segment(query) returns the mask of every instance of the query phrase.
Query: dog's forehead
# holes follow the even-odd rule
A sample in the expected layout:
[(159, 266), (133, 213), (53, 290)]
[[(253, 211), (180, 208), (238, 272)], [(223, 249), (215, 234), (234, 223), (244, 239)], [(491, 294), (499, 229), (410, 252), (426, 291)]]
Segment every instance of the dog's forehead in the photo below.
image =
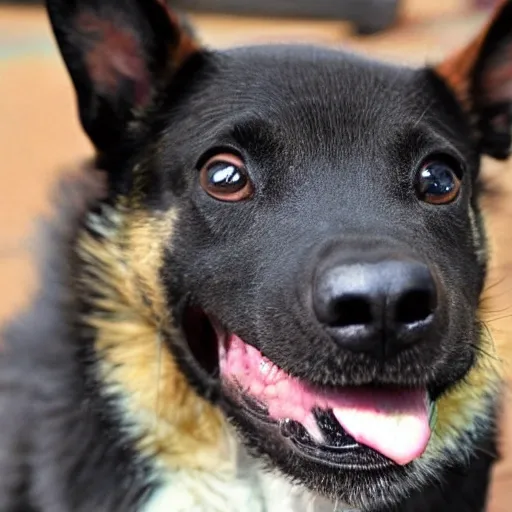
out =
[(204, 73), (199, 73), (186, 101), (179, 108), (179, 129), (175, 130), (174, 117), (169, 130), (192, 136), (187, 139), (190, 147), (195, 136), (203, 141), (249, 120), (262, 120), (280, 134), (281, 139), (295, 141), (302, 139), (310, 146), (319, 140), (361, 139), (373, 134), (379, 137), (415, 124), (422, 116), (426, 108), (432, 106), (432, 93), (424, 70), (376, 61), (341, 51), (315, 47), (282, 45), (237, 48), (211, 54), (210, 65)]
[(368, 59), (358, 55), (336, 50), (309, 46), (280, 45), (236, 48), (219, 53), (216, 73), (210, 78), (217, 94), (221, 94), (230, 106), (243, 102), (247, 108), (267, 109), (275, 113), (310, 107), (317, 115), (323, 112), (331, 116), (335, 112), (353, 108), (360, 109), (371, 107), (374, 111), (384, 113), (383, 109), (393, 112), (406, 109), (408, 104), (414, 108), (422, 101), (418, 83), (422, 74), (416, 69)]

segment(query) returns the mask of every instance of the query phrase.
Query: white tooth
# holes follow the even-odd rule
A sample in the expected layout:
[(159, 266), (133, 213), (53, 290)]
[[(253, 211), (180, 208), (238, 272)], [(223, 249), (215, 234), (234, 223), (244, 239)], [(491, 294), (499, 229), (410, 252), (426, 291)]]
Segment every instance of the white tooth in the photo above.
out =
[(270, 369), (269, 373), (267, 377), (269, 380), (274, 381), (276, 378), (277, 374), (279, 370), (277, 366), (271, 363), (270, 364)]
[(306, 429), (313, 440), (320, 444), (324, 442), (324, 438), (322, 433), (313, 414), (314, 413), (310, 413), (305, 419), (303, 424)]
[(265, 377), (267, 377), (271, 369), (270, 361), (262, 360), (260, 362), (259, 369), (261, 374)]

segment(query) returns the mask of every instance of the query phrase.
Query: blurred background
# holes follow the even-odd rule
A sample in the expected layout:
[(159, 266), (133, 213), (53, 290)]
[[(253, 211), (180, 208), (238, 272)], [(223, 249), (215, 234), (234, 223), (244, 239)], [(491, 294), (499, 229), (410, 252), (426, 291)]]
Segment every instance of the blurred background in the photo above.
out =
[[(80, 129), (70, 82), (55, 48), (44, 11), (39, 1), (27, 0), (17, 2), (0, 0), (0, 291), (0, 322), (24, 303), (35, 285), (27, 238), (31, 233), (34, 219), (38, 214), (49, 211), (48, 188), (60, 172), (71, 168), (92, 151)], [(468, 41), (484, 23), (496, 2), (492, 0), (176, 0), (176, 4), (188, 11), (204, 42), (212, 47), (268, 42), (309, 42), (367, 52), (373, 56), (405, 63), (435, 62)], [(512, 165), (485, 162), (485, 170), (495, 192), (487, 201), (486, 208), (494, 260), (488, 285), (489, 307), (488, 321), (497, 344), (506, 348), (508, 336), (512, 338)], [(496, 470), (489, 512), (509, 512), (512, 508), (512, 415), (503, 424), (503, 460)], [(512, 339), (507, 353), (501, 349), (510, 381), (512, 381)]]

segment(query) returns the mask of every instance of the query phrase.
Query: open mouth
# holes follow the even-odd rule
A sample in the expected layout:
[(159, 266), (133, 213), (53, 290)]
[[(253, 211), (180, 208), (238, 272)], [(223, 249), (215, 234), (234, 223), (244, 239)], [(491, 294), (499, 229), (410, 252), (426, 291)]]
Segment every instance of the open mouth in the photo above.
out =
[[(231, 398), (253, 421), (270, 425), (294, 448), (310, 459), (342, 466), (362, 466), (366, 469), (381, 468), (394, 465), (405, 466), (421, 456), (426, 449), (436, 420), (436, 405), (425, 388), (377, 387), (365, 386), (326, 390), (316, 388), (291, 376), (277, 366), (254, 347), (246, 343), (238, 335), (226, 333), (204, 315), (196, 311), (188, 315), (185, 329), (190, 347), (197, 360), (208, 373), (219, 375), (222, 386)], [(198, 347), (197, 340), (201, 340), (201, 348)]]

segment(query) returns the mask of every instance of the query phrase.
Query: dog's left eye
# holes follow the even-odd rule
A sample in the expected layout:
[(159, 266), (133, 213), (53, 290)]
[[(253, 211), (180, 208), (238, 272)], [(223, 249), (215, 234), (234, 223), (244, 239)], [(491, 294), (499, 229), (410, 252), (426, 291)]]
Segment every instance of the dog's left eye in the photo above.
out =
[(429, 203), (438, 205), (450, 203), (456, 198), (460, 190), (461, 182), (460, 173), (455, 171), (455, 165), (443, 160), (431, 160), (423, 165), (419, 170), (416, 180), (416, 191), (418, 196), (421, 200)]
[(223, 153), (210, 158), (200, 170), (200, 183), (204, 190), (211, 196), (218, 200), (235, 202), (249, 198), (253, 193), (253, 186), (250, 180), (243, 161), (238, 156), (228, 153)]

